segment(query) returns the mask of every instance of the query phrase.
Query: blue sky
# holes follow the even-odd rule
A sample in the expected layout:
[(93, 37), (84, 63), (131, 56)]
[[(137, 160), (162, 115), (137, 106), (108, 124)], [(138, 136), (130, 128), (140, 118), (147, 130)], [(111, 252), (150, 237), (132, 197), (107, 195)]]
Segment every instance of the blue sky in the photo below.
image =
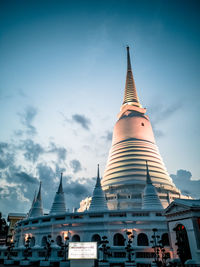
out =
[(199, 135), (200, 129), (198, 117), (199, 113), (200, 36), (199, 1), (52, 1), (10, 1), (0, 1), (0, 119), (1, 131), (0, 135), (1, 201), (0, 208), (5, 214), (9, 206), (9, 211), (27, 212), (39, 180), (43, 181), (44, 206), (48, 211), (54, 196), (60, 171), (64, 171), (64, 182), (67, 207), (79, 206), (79, 200), (91, 194), (98, 162), (103, 174), (111, 141), (111, 133), (122, 102), (125, 83), (126, 67), (126, 45), (129, 44), (130, 48), (133, 71), (140, 100), (151, 120), (159, 149), (169, 172), (182, 190), (186, 189), (196, 197), (200, 197), (196, 191), (200, 184), (191, 180), (200, 180), (199, 155), (200, 148)]

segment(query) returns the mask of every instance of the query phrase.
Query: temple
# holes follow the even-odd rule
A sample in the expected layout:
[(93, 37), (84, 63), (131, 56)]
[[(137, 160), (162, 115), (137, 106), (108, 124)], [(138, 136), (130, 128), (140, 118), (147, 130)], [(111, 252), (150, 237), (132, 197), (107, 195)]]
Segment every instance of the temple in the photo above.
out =
[(146, 109), (143, 109), (138, 97), (135, 83), (132, 72), (129, 48), (127, 46), (127, 71), (124, 98), (118, 118), (113, 130), (112, 144), (108, 158), (106, 167), (102, 181), (102, 187), (106, 195), (108, 202), (108, 207), (111, 209), (121, 209), (137, 207), (141, 207), (142, 203), (142, 196), (145, 185), (146, 177), (146, 161), (148, 161), (149, 170), (151, 173), (151, 178), (152, 182), (156, 188), (164, 208), (173, 200), (180, 197), (180, 192), (176, 187), (170, 178), (159, 152), (158, 148), (156, 144), (151, 124), (149, 118), (146, 114)]
[[(13, 266), (16, 262), (21, 266), (43, 266), (78, 267), (83, 266), (92, 267), (96, 266), (103, 267), (117, 266), (128, 267), (183, 266), (194, 267), (200, 267), (200, 200), (185, 199), (173, 183), (167, 172), (157, 147), (149, 118), (146, 114), (146, 109), (142, 107), (138, 97), (131, 66), (129, 47), (127, 47), (127, 71), (124, 98), (118, 118), (114, 128), (112, 144), (103, 178), (101, 179), (98, 164), (96, 182), (92, 195), (81, 202), (80, 209), (72, 212), (66, 210), (63, 186), (64, 178), (61, 173), (60, 181), (49, 213), (43, 213), (42, 196), (42, 188), (40, 183), (38, 192), (34, 197), (29, 211), (26, 216), (11, 215), (13, 219), (19, 218), (13, 230), (13, 235), (7, 246), (0, 247), (0, 261)], [(89, 262), (83, 249), (85, 243), (89, 244), (90, 248), (95, 248), (96, 253)], [(74, 255), (77, 256), (77, 249), (81, 249), (77, 259), (67, 256), (71, 246), (75, 249)]]

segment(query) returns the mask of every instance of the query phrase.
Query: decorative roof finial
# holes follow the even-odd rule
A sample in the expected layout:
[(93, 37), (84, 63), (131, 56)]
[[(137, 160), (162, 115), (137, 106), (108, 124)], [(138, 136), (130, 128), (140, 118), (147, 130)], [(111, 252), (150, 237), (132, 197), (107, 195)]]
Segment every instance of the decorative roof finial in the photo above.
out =
[(59, 185), (57, 193), (63, 193), (62, 180), (63, 173), (61, 172), (60, 184)]
[(96, 187), (99, 186), (101, 186), (100, 179), (100, 174), (99, 167), (99, 163), (97, 166), (97, 174)]
[(151, 178), (149, 172), (148, 166), (148, 162), (146, 160), (146, 169), (147, 173), (146, 180), (147, 184), (152, 184)]
[(127, 44), (127, 71), (126, 80), (125, 91), (123, 105), (125, 105), (127, 104), (132, 106), (141, 107), (137, 94), (136, 88), (133, 76), (131, 65), (130, 55), (129, 51), (129, 47)]
[(97, 166), (97, 177), (99, 178), (100, 177), (99, 170), (99, 163)]
[(37, 200), (41, 201), (41, 188), (42, 182), (40, 181), (39, 189), (37, 197)]
[(131, 64), (130, 55), (129, 50), (129, 46), (127, 45), (126, 49), (127, 47), (127, 70), (132, 71)]

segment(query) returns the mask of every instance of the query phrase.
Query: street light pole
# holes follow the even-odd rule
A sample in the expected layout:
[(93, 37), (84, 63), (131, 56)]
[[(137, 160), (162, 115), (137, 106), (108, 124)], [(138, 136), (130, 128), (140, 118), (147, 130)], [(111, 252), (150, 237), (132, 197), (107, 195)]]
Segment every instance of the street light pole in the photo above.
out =
[(134, 256), (132, 245), (134, 236), (131, 232), (127, 231), (126, 233), (128, 237), (128, 239), (127, 246), (125, 248), (127, 252), (128, 260), (128, 262), (133, 262), (132, 257), (133, 254)]

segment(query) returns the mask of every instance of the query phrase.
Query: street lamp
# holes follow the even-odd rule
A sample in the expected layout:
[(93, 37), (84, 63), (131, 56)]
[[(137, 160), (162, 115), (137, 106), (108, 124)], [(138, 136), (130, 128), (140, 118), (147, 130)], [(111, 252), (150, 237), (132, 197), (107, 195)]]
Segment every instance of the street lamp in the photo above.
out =
[(63, 252), (63, 261), (66, 261), (66, 255), (68, 248), (69, 244), (68, 243), (69, 238), (70, 237), (66, 236), (65, 235), (64, 242), (63, 244), (62, 242), (61, 249)]
[(31, 249), (30, 244), (31, 240), (31, 236), (27, 236), (25, 240), (25, 246), (24, 244), (25, 248), (24, 253), (24, 258), (25, 256), (24, 260), (28, 260), (28, 256), (30, 255)]
[(12, 235), (9, 235), (7, 236), (9, 240), (7, 243), (7, 250), (6, 248), (7, 254), (7, 260), (10, 260), (11, 258), (11, 254), (13, 249), (15, 245), (14, 246), (15, 241), (14, 243), (11, 238), (12, 238)]
[(162, 265), (161, 260), (160, 262), (160, 257), (159, 252), (160, 252), (159, 248), (160, 248), (158, 239), (161, 237), (158, 235), (157, 234), (158, 229), (154, 228), (151, 230), (153, 231), (152, 240), (150, 242), (153, 244), (152, 247), (154, 250), (154, 261), (158, 267)]
[(110, 250), (110, 246), (108, 246), (109, 241), (108, 241), (106, 236), (103, 236), (101, 241), (100, 242), (102, 246), (99, 248), (103, 253), (103, 260), (101, 261), (106, 262), (107, 262), (107, 256), (110, 256), (111, 255), (109, 251)]
[(46, 262), (47, 261), (51, 255), (51, 249), (52, 251), (51, 244), (55, 241), (51, 239), (51, 235), (48, 235), (45, 246), (46, 253), (45, 258)]
[(132, 246), (134, 235), (133, 236), (132, 232), (128, 231), (126, 233), (128, 237), (128, 239), (127, 246), (125, 248), (127, 253), (128, 261), (129, 262), (133, 262), (132, 259), (132, 255), (134, 255), (134, 253), (132, 253), (133, 249)]

